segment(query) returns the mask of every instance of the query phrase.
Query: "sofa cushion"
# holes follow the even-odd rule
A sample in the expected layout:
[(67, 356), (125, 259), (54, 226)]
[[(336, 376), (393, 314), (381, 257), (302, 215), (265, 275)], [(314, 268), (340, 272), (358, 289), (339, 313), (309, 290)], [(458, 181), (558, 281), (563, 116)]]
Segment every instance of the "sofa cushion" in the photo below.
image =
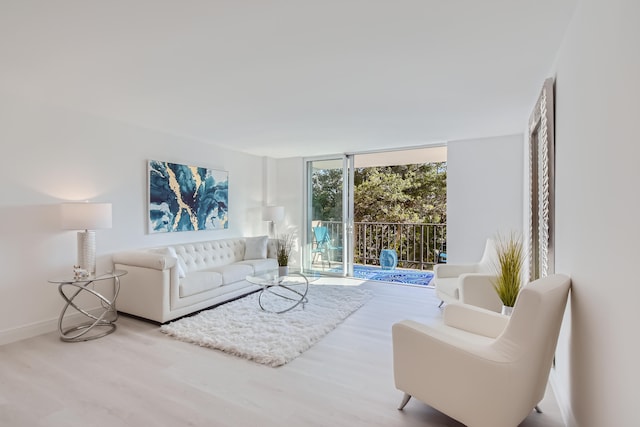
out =
[(176, 265), (179, 278), (184, 278), (186, 275), (186, 267), (184, 262), (180, 256), (178, 256), (174, 248), (169, 246), (169, 247), (160, 248), (153, 251), (167, 256), (173, 257), (177, 259)]
[(251, 275), (254, 273), (253, 267), (250, 265), (235, 263), (216, 268), (212, 270), (217, 272), (221, 274), (223, 283), (225, 285), (236, 282), (241, 281), (246, 279), (246, 276)]
[(245, 253), (244, 258), (245, 260), (256, 259), (263, 259), (267, 258), (267, 250), (268, 236), (261, 236), (257, 237), (252, 237), (246, 238), (245, 245)]
[(265, 272), (270, 270), (274, 270), (278, 268), (278, 264), (276, 259), (270, 258), (264, 259), (258, 259), (241, 261), (236, 264), (242, 264), (251, 266), (254, 272)]
[(276, 239), (270, 239), (268, 240), (267, 249), (267, 258), (270, 258), (277, 259), (277, 248), (278, 244)]
[(234, 238), (232, 239), (224, 239), (204, 242), (190, 243), (179, 245), (173, 245), (178, 255), (184, 262), (187, 274), (192, 271), (211, 271), (212, 269), (243, 260), (245, 251), (245, 238)]
[(181, 280), (179, 287), (179, 296), (182, 298), (219, 287), (223, 284), (223, 279), (221, 273), (210, 271), (203, 271), (201, 272), (191, 272)]
[(459, 299), (459, 287), (458, 289), (459, 281), (459, 277), (454, 277), (452, 278), (438, 278), (437, 280), (436, 287), (438, 291), (450, 296), (456, 299)]
[(182, 257), (178, 255), (173, 247), (168, 247), (167, 249), (169, 250), (171, 254), (177, 258), (177, 262), (178, 274), (180, 278), (184, 278), (186, 275), (186, 266)]

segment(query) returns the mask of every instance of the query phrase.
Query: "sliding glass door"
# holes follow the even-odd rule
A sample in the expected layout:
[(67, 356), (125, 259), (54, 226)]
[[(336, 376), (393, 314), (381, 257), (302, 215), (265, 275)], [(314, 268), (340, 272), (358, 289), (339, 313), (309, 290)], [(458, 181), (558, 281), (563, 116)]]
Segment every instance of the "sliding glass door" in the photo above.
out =
[(306, 161), (306, 245), (304, 264), (306, 271), (340, 276), (353, 275), (353, 199), (350, 195), (353, 187), (353, 157), (345, 155), (310, 159)]

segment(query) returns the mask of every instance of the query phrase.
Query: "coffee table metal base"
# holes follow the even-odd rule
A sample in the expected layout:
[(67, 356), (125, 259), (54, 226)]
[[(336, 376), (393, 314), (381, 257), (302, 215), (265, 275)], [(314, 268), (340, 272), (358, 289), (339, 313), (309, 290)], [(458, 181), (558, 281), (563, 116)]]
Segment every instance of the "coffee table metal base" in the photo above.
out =
[[(307, 277), (300, 273), (292, 273), (291, 275), (300, 276), (301, 280), (287, 280), (288, 276), (275, 278), (270, 280), (264, 280), (261, 284), (263, 288), (259, 291), (258, 300), (259, 306), (263, 311), (280, 314), (290, 311), (302, 304), (303, 308), (308, 301), (307, 296), (309, 285)], [(266, 301), (271, 296), (290, 302), (288, 304), (282, 304), (276, 309), (269, 308)]]

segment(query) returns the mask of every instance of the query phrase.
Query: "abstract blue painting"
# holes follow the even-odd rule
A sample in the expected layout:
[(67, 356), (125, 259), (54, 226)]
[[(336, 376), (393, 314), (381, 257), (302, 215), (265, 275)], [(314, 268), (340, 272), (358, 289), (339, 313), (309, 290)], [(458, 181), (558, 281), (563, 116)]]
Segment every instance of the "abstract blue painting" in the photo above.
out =
[(153, 160), (148, 161), (149, 191), (149, 233), (205, 230), (228, 229), (228, 172), (203, 167), (191, 166)]

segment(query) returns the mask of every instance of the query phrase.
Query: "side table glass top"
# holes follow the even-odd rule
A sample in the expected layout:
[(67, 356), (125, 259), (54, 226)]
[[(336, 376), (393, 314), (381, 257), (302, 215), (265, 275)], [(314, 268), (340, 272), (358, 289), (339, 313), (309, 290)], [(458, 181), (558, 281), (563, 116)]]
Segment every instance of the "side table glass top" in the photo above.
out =
[(115, 271), (98, 274), (91, 275), (83, 277), (76, 277), (71, 275), (61, 278), (48, 279), (48, 283), (54, 283), (58, 284), (63, 283), (69, 283), (93, 281), (112, 279), (123, 276), (128, 272), (124, 270), (113, 270)]

